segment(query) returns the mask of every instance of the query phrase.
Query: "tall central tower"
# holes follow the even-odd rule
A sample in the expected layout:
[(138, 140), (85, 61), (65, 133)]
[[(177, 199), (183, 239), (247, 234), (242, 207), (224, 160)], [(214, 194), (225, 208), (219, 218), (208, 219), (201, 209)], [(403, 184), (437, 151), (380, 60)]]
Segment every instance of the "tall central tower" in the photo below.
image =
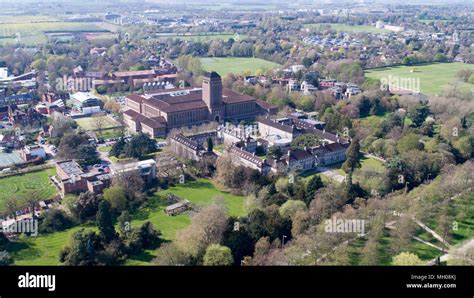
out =
[(214, 72), (206, 72), (203, 77), (202, 88), (202, 92), (203, 100), (206, 104), (210, 112), (211, 118), (213, 120), (220, 122), (223, 120), (222, 91), (223, 92), (222, 82), (221, 78), (219, 74), (213, 71)]

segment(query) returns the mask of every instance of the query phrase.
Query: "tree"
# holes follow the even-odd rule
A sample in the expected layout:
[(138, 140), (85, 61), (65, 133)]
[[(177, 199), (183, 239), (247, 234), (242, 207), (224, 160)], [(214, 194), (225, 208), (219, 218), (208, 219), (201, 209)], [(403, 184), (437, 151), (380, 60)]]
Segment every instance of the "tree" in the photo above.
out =
[(140, 133), (135, 135), (127, 142), (123, 139), (121, 139), (114, 144), (109, 154), (113, 156), (120, 157), (135, 158), (139, 158), (145, 155), (152, 153), (156, 151), (156, 144), (154, 140), (149, 138), (146, 134)]
[(0, 266), (6, 266), (10, 265), (13, 261), (13, 260), (7, 251), (0, 251)]
[(302, 59), (302, 64), (307, 68), (309, 68), (312, 64), (313, 62), (311, 58), (306, 57)]
[(213, 151), (213, 146), (214, 148), (212, 138), (208, 138), (207, 141), (207, 152), (212, 153)]
[(118, 212), (120, 212), (126, 209), (128, 203), (126, 193), (123, 188), (117, 185), (115, 185), (111, 187), (104, 190), (104, 199), (110, 203), (112, 209)]
[(206, 266), (228, 266), (232, 265), (234, 261), (232, 255), (230, 248), (217, 244), (210, 244), (206, 250), (203, 260), (203, 264)]
[(299, 136), (292, 140), (291, 147), (292, 148), (304, 150), (307, 148), (315, 147), (320, 145), (321, 141), (319, 137), (313, 134), (304, 134)]
[(106, 120), (105, 116), (97, 114), (92, 117), (92, 125), (95, 131), (97, 131), (99, 135), (101, 135), (105, 125), (106, 125)]
[(223, 238), (221, 244), (230, 248), (231, 250), (234, 261), (234, 265), (240, 265), (241, 260), (248, 256), (252, 256), (254, 249), (254, 242), (245, 225), (240, 223), (239, 219), (235, 218), (229, 218), (225, 232), (223, 234)]
[(5, 202), (5, 208), (7, 211), (9, 215), (12, 215), (12, 213), (16, 222), (17, 216), (16, 211), (19, 209), (18, 198), (14, 197), (9, 197)]
[(132, 254), (139, 254), (143, 249), (152, 247), (160, 242), (161, 231), (156, 229), (151, 222), (147, 221), (138, 229), (133, 229), (129, 235), (126, 240), (127, 248), (128, 246), (128, 251)]
[(411, 133), (402, 137), (397, 143), (397, 151), (401, 154), (415, 149), (419, 150), (423, 149), (423, 143), (420, 142), (420, 136), (412, 133)]
[(355, 138), (356, 139), (353, 139), (346, 153), (346, 160), (343, 164), (342, 166), (343, 170), (347, 173), (352, 173), (356, 168), (360, 167), (360, 157), (359, 159), (360, 151), (360, 146), (359, 139)]
[(98, 210), (99, 204), (102, 200), (102, 196), (90, 192), (86, 192), (80, 194), (78, 198), (72, 205), (71, 211), (75, 217), (81, 221), (84, 221), (89, 218), (96, 215)]
[(114, 220), (110, 208), (110, 204), (106, 201), (102, 200), (99, 204), (98, 210), (96, 218), (100, 233), (100, 236), (105, 243), (110, 243), (113, 239), (117, 238), (117, 236), (114, 225)]
[(409, 111), (408, 115), (413, 122), (414, 127), (420, 127), (421, 125), (426, 119), (429, 115), (430, 114), (430, 110), (427, 104), (421, 104), (422, 103), (419, 104)]
[(474, 265), (474, 248), (473, 246), (465, 245), (467, 246), (462, 246), (458, 248), (452, 248), (449, 252), (450, 257), (447, 262), (448, 262), (448, 265), (459, 266), (470, 266)]
[(474, 84), (474, 74), (471, 74), (469, 77), (468, 81), (470, 84)]
[(407, 252), (402, 252), (393, 258), (392, 263), (393, 265), (404, 266), (426, 265), (426, 263), (419, 259), (419, 257), (415, 254)]
[(272, 157), (273, 159), (278, 160), (282, 157), (282, 152), (280, 148), (276, 146), (273, 146), (268, 149), (268, 155)]
[(81, 229), (73, 234), (70, 240), (68, 245), (61, 251), (60, 256), (60, 262), (67, 266), (91, 266), (97, 264), (96, 255), (96, 249), (98, 241), (98, 238), (95, 232), (89, 231), (84, 230), (86, 229)]
[(132, 219), (128, 211), (126, 210), (124, 211), (122, 211), (121, 215), (117, 218), (119, 230), (120, 231), (122, 236), (127, 236), (131, 230), (131, 221)]
[(73, 222), (67, 215), (64, 211), (57, 209), (53, 209), (43, 213), (40, 218), (41, 223), (39, 227), (39, 232), (44, 233), (51, 233), (57, 231), (63, 231), (73, 226)]
[(180, 249), (196, 257), (200, 258), (209, 244), (215, 244), (220, 243), (227, 224), (226, 208), (223, 205), (212, 204), (205, 207), (192, 218), (191, 225), (182, 230), (178, 231), (176, 243)]
[(178, 248), (175, 243), (171, 242), (172, 243), (165, 243), (160, 246), (156, 253), (156, 257), (153, 262), (158, 265), (165, 266), (178, 266), (189, 265), (191, 262), (191, 256)]
[(67, 133), (62, 137), (58, 147), (58, 153), (61, 158), (68, 159), (76, 159), (77, 149), (80, 145), (85, 145), (89, 144), (88, 139), (88, 138), (83, 135), (79, 134), (71, 133)]
[(319, 175), (314, 175), (308, 182), (306, 187), (305, 202), (308, 205), (314, 198), (316, 191), (324, 187), (324, 185)]
[(280, 217), (278, 206), (270, 206), (263, 210), (258, 209), (251, 212), (248, 216), (248, 221), (247, 228), (251, 236), (255, 239), (259, 239), (262, 237), (270, 237), (272, 241), (276, 239), (280, 239), (284, 236), (290, 237), (291, 233), (291, 223), (290, 219)]
[(301, 211), (305, 211), (307, 208), (305, 203), (301, 201), (297, 200), (287, 200), (279, 209), (279, 213), (282, 218), (288, 218), (293, 219), (297, 212)]
[(138, 199), (142, 198), (142, 193), (145, 188), (145, 183), (143, 179), (138, 172), (134, 171), (122, 171), (124, 172), (117, 173), (114, 177), (112, 182), (113, 186), (117, 186), (123, 189), (127, 197), (130, 204), (140, 200)]

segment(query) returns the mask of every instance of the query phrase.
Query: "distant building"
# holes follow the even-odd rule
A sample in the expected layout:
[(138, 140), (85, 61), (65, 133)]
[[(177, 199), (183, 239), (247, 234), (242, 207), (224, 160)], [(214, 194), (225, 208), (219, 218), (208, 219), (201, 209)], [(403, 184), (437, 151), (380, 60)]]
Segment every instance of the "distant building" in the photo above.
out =
[(43, 147), (39, 145), (27, 145), (29, 146), (25, 146), (21, 152), (21, 156), (24, 161), (28, 161), (39, 158), (41, 159), (45, 159), (46, 157), (46, 153)]
[(145, 160), (126, 164), (121, 164), (115, 165), (111, 167), (111, 172), (113, 176), (126, 173), (134, 172), (138, 174), (148, 183), (152, 181), (156, 178), (156, 161), (152, 159)]
[(178, 156), (187, 159), (198, 161), (207, 156), (214, 156), (214, 153), (209, 152), (205, 149), (203, 145), (197, 141), (185, 136), (181, 134), (178, 134), (170, 138), (169, 143), (170, 150)]
[(112, 178), (110, 174), (98, 173), (85, 173), (78, 163), (73, 160), (64, 160), (56, 163), (56, 168), (57, 176), (50, 178), (63, 196), (67, 194), (77, 194), (89, 191), (95, 193), (99, 193), (103, 191), (103, 189), (110, 186)]
[(133, 94), (126, 97), (126, 110), (124, 114), (127, 115), (126, 120), (127, 125), (132, 128), (132, 131), (136, 131), (142, 127), (147, 118), (160, 123), (164, 126), (167, 132), (174, 128), (187, 127), (215, 121), (220, 123), (224, 121), (232, 121), (236, 122), (248, 119), (252, 119), (259, 114), (265, 114), (272, 108), (267, 106), (262, 108), (255, 98), (226, 89), (223, 89), (221, 78), (216, 72), (210, 72), (205, 74), (203, 81), (202, 88), (192, 88), (165, 90), (147, 93), (141, 95)]
[(288, 149), (288, 151), (282, 156), (282, 160), (287, 168), (287, 170), (292, 171), (292, 170), (304, 172), (313, 169), (315, 166), (315, 159), (313, 155), (306, 150), (296, 149)]
[(289, 139), (291, 140), (299, 134), (295, 126), (283, 124), (275, 120), (268, 118), (259, 118), (257, 122), (258, 124), (258, 129), (260, 136), (265, 137), (275, 135), (277, 135), (284, 139)]
[(404, 31), (404, 27), (400, 26), (389, 25), (385, 25), (384, 28), (384, 29), (395, 32), (399, 32)]
[(233, 157), (233, 161), (240, 165), (254, 169), (260, 172), (264, 175), (268, 173), (271, 169), (270, 165), (266, 161), (266, 160), (259, 157), (254, 154), (256, 153), (251, 153), (241, 148), (234, 146), (229, 149), (229, 154)]
[(84, 114), (91, 114), (96, 113), (101, 111), (101, 106), (102, 104), (99, 98), (96, 97), (96, 96), (89, 92), (78, 92), (71, 95), (71, 99), (73, 104), (76, 109), (80, 111)]

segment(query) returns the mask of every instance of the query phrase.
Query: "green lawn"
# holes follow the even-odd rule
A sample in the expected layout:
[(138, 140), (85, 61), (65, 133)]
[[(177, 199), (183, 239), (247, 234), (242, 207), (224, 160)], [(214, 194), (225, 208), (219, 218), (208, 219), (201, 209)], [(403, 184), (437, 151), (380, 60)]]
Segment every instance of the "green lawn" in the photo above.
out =
[(98, 126), (101, 126), (103, 130), (107, 130), (107, 129), (119, 127), (120, 125), (119, 123), (110, 117), (106, 116), (97, 116), (93, 117), (89, 117), (79, 118), (75, 119), (76, 123), (82, 128), (85, 130), (93, 130), (93, 131), (97, 130)]
[(223, 192), (217, 189), (209, 180), (203, 179), (198, 180), (175, 186), (164, 191), (163, 194), (172, 193), (182, 198), (184, 198), (199, 206), (203, 206), (210, 203), (216, 197), (221, 195), (224, 199), (224, 203), (228, 210), (230, 215), (235, 216), (241, 216), (245, 215), (243, 205), (244, 201), (244, 197), (239, 196), (235, 196), (229, 193)]
[[(43, 236), (25, 238), (24, 240), (10, 243), (7, 249), (14, 259), (14, 265), (31, 265), (35, 266), (54, 265), (60, 265), (59, 258), (59, 254), (63, 247), (67, 245), (72, 234), (83, 227), (78, 226), (65, 231), (57, 232)], [(87, 228), (96, 230), (95, 226), (94, 228)]]
[(337, 23), (316, 23), (314, 24), (305, 24), (304, 26), (305, 28), (316, 29), (322, 30), (328, 27), (329, 27), (334, 30), (339, 31), (358, 33), (360, 32), (377, 33), (386, 33), (390, 32), (389, 30), (376, 28), (375, 26), (361, 25), (349, 25)]
[[(365, 72), (366, 77), (377, 79), (386, 79), (388, 82), (390, 74), (392, 78), (413, 79), (419, 79), (420, 91), (425, 94), (430, 95), (440, 94), (444, 87), (450, 83), (457, 80), (456, 75), (457, 72), (464, 69), (469, 69), (474, 70), (474, 64), (454, 63), (434, 63), (430, 64), (417, 66), (400, 66), (370, 70)], [(474, 85), (472, 84), (461, 82), (461, 86), (466, 90), (470, 90), (474, 93)], [(415, 86), (418, 83), (414, 82)], [(411, 70), (415, 70), (412, 73)]]
[[(145, 207), (132, 214), (132, 227), (137, 227), (146, 221), (151, 221), (155, 227), (162, 232), (162, 238), (171, 242), (175, 237), (177, 231), (184, 228), (190, 224), (191, 220), (188, 214), (183, 214), (175, 216), (169, 216), (165, 214), (164, 210), (166, 206), (165, 197), (167, 193), (171, 192), (181, 197), (186, 199), (199, 206), (204, 206), (212, 202), (216, 196), (222, 195), (224, 198), (224, 203), (227, 207), (230, 215), (241, 216), (245, 214), (243, 206), (244, 201), (244, 197), (234, 196), (230, 194), (219, 190), (207, 179), (202, 179), (170, 188), (151, 197)], [(8, 247), (8, 251), (13, 255), (16, 265), (60, 265), (59, 260), (59, 254), (61, 250), (68, 242), (71, 235), (82, 227), (75, 227), (68, 230), (37, 237), (32, 237), (13, 243)], [(154, 250), (148, 250), (137, 256), (133, 256), (125, 262), (126, 265), (149, 265), (154, 256)], [(96, 227), (86, 227), (89, 229), (96, 229)]]
[(369, 157), (363, 157), (360, 159), (361, 165), (361, 169), (372, 169), (376, 171), (381, 171), (385, 170), (385, 166), (384, 166), (383, 162), (380, 161), (376, 159)]
[(210, 71), (214, 71), (218, 72), (222, 77), (228, 73), (241, 74), (245, 72), (249, 72), (256, 75), (257, 70), (261, 70), (272, 69), (280, 67), (280, 65), (276, 63), (257, 58), (247, 58), (227, 57), (225, 58), (200, 58), (201, 61), (205, 70)]
[(12, 176), (0, 179), (0, 213), (6, 210), (4, 204), (6, 199), (13, 197), (17, 198), (20, 206), (24, 204), (26, 199), (33, 193), (36, 195), (39, 200), (48, 199), (56, 194), (56, 189), (49, 181), (48, 177), (56, 174), (56, 169), (49, 169), (40, 171), (19, 175)]
[(16, 44), (17, 40), (22, 44), (31, 45), (35, 45), (43, 43), (47, 41), (45, 33), (60, 32), (76, 32), (80, 31), (99, 32), (105, 31), (104, 29), (95, 24), (78, 22), (66, 22), (45, 20), (40, 16), (39, 21), (35, 21), (34, 17), (24, 17), (26, 18), (14, 20), (16, 22), (0, 23), (0, 45)]
[(100, 152), (110, 152), (112, 148), (112, 146), (104, 146), (102, 147), (101, 147), (97, 150)]

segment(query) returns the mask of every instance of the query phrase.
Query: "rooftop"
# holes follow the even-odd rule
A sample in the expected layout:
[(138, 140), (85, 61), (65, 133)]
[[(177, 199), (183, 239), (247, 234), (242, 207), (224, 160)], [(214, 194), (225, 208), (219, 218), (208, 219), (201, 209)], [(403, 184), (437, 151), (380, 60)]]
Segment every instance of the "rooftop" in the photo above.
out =
[(73, 160), (68, 160), (64, 161), (59, 161), (56, 165), (67, 175), (65, 176), (60, 175), (61, 179), (65, 180), (70, 178), (73, 176), (81, 175), (84, 174), (83, 170), (77, 162)]

